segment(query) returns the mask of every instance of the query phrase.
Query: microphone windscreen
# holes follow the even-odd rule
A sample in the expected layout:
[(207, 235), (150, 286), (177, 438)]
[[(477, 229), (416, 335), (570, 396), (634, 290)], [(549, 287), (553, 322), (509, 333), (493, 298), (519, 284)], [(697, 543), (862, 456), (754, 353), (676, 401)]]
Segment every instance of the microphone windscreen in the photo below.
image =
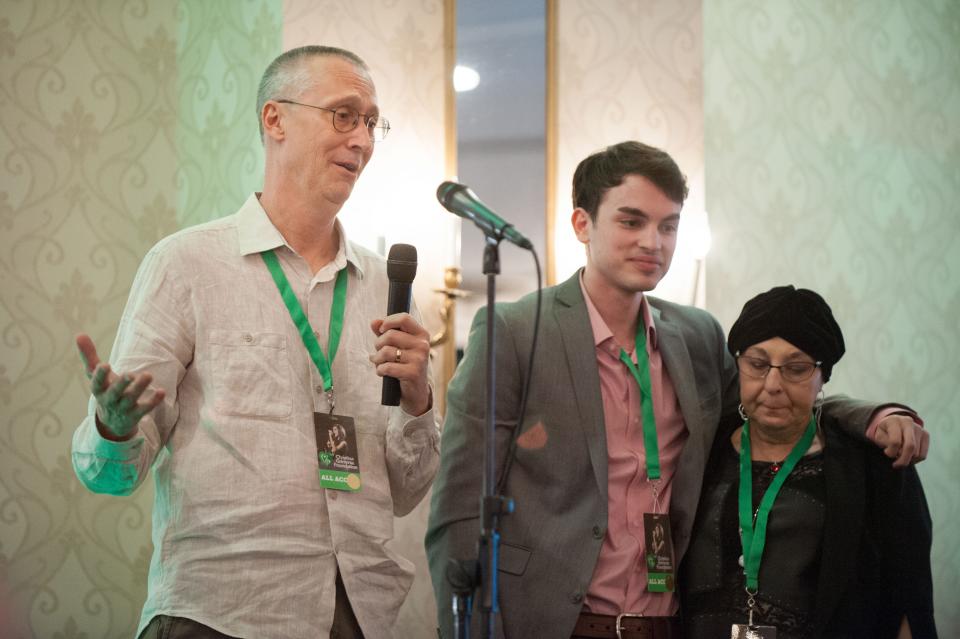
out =
[(393, 244), (390, 249), (387, 260), (387, 274), (390, 281), (410, 283), (414, 280), (417, 268), (417, 251), (415, 246), (407, 244)]
[(450, 181), (445, 181), (439, 185), (436, 196), (439, 202), (450, 211), (462, 216), (462, 214), (452, 208), (453, 199), (458, 193), (467, 189), (464, 185)]

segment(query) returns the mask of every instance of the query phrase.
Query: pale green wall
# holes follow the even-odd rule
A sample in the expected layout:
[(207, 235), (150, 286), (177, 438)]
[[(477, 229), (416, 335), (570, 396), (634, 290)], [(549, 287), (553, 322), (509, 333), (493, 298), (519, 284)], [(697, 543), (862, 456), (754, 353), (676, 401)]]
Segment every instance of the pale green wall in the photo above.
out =
[(281, 0), (197, 0), (130, 2), (125, 0), (53, 2), (4, 2), (0, 11), (0, 434), (0, 637), (131, 638), (145, 597), (153, 490), (149, 483), (129, 499), (92, 495), (75, 479), (69, 460), (71, 434), (85, 411), (87, 391), (71, 336), (89, 331), (105, 356), (109, 350), (137, 264), (150, 245), (177, 228), (230, 213), (262, 180), (262, 152), (256, 128), (255, 84), (266, 63), (281, 50)]
[(257, 84), (266, 65), (281, 51), (282, 7), (280, 0), (262, 0), (238, 2), (234, 0), (181, 0), (177, 33), (177, 92), (178, 106), (177, 131), (178, 171), (177, 175), (178, 217), (181, 226), (187, 226), (232, 213), (263, 182), (263, 151), (257, 124), (256, 102)]
[(960, 432), (956, 417), (960, 412), (960, 105), (960, 4), (953, 0), (915, 2), (890, 0), (819, 2), (721, 0), (704, 3), (706, 202), (715, 236), (708, 262), (707, 305), (728, 328), (746, 299), (774, 285), (792, 283), (820, 291), (832, 306), (846, 335), (847, 352), (827, 389), (866, 398), (905, 401), (920, 411), (933, 437), (929, 460), (919, 467), (934, 520), (933, 559), (937, 618), (942, 637), (960, 636), (960, 546), (956, 530), (960, 527)]

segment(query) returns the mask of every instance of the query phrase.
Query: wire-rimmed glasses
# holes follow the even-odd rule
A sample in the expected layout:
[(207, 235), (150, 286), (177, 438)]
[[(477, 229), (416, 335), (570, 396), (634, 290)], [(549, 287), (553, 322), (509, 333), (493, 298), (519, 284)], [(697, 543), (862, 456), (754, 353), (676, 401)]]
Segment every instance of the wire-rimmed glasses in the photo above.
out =
[(371, 139), (376, 142), (383, 141), (390, 129), (389, 121), (385, 118), (361, 113), (352, 107), (346, 106), (339, 106), (335, 108), (330, 108), (307, 104), (287, 99), (275, 99), (277, 103), (291, 104), (326, 111), (332, 113), (332, 123), (336, 131), (343, 133), (349, 133), (357, 127), (361, 116), (363, 117), (366, 128)]
[(780, 365), (773, 365), (766, 359), (743, 355), (737, 352), (736, 359), (739, 371), (746, 376), (754, 378), (765, 378), (771, 369), (778, 369), (781, 376), (786, 382), (802, 382), (811, 378), (815, 370), (823, 364), (820, 360), (815, 362), (799, 360), (790, 361)]

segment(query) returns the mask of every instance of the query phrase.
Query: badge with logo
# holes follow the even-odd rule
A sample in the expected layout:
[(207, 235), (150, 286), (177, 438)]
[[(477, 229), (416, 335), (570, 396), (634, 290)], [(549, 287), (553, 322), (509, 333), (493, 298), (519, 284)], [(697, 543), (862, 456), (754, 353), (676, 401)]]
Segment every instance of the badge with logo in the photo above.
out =
[(361, 482), (355, 425), (352, 417), (332, 414), (314, 413), (315, 432), (320, 483), (323, 488), (356, 492), (361, 489)]
[(772, 626), (762, 626), (746, 624), (733, 624), (731, 631), (731, 639), (776, 639), (776, 628)]
[(671, 531), (669, 518), (668, 514), (644, 513), (644, 532), (646, 547), (645, 557), (648, 571), (647, 589), (651, 592), (673, 592), (675, 588), (675, 572)]

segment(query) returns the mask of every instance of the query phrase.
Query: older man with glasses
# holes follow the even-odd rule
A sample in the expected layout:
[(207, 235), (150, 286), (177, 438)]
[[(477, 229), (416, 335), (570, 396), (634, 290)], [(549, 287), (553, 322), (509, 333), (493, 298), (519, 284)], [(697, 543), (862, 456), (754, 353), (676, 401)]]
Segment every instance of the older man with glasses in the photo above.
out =
[[(389, 125), (379, 114), (377, 94), (366, 64), (350, 51), (313, 45), (288, 51), (269, 64), (259, 86), (257, 112), (265, 153), (265, 184), (232, 215), (182, 231), (161, 241), (148, 253), (137, 274), (108, 365), (100, 359), (90, 337), (76, 338), (92, 386), (89, 413), (73, 436), (73, 462), (78, 477), (91, 491), (129, 495), (153, 467), (156, 487), (153, 527), (154, 551), (138, 634), (143, 637), (388, 637), (412, 580), (412, 564), (386, 547), (393, 535), (393, 516), (408, 513), (427, 492), (438, 466), (439, 436), (428, 379), (429, 336), (413, 312), (381, 317), (388, 293), (385, 260), (348, 240), (336, 217)], [(381, 406), (379, 376), (398, 378), (402, 395), (398, 407)], [(347, 454), (332, 455), (324, 446), (333, 430), (345, 437)]]

